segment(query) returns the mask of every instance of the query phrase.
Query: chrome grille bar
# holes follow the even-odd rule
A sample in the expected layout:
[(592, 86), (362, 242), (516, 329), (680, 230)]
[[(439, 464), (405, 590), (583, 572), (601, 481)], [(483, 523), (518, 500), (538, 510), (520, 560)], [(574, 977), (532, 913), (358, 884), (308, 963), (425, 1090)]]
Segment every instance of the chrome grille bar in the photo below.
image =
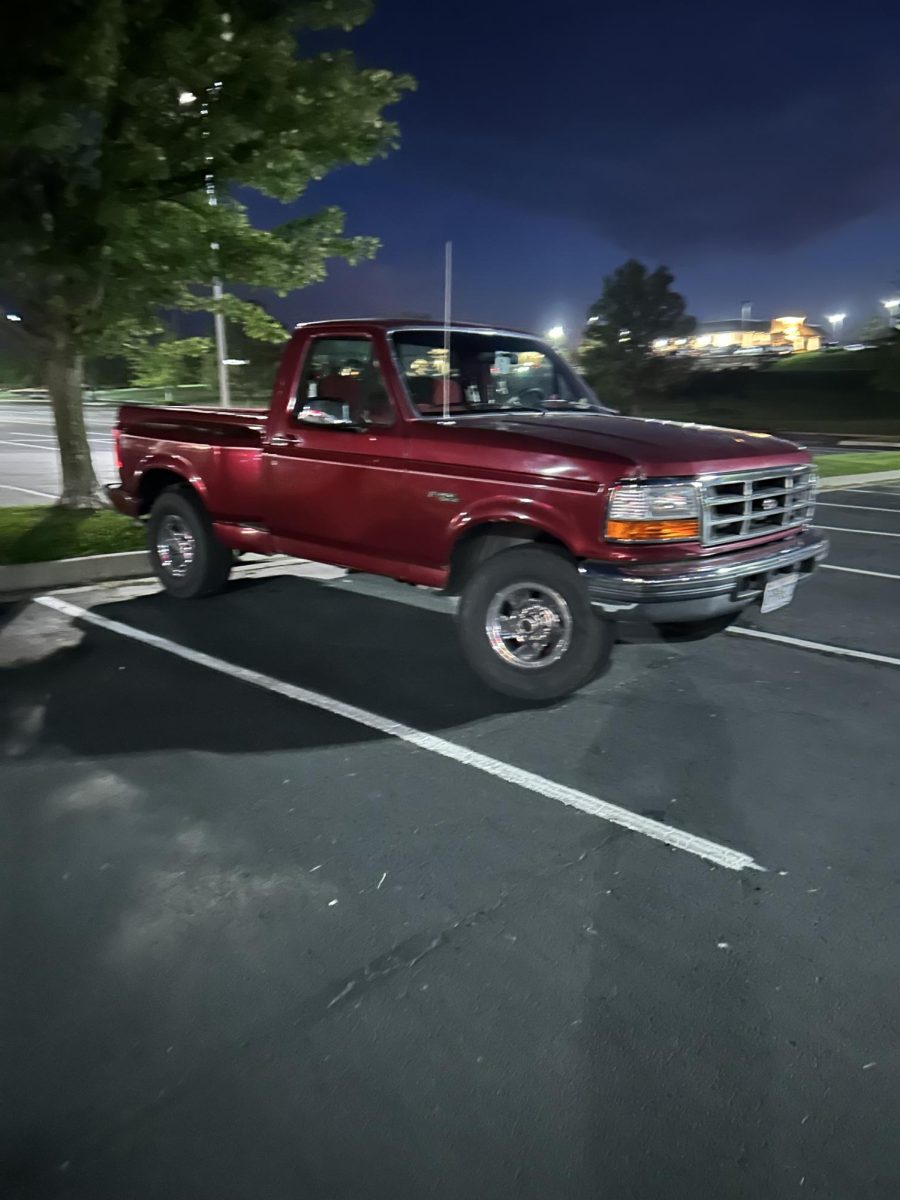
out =
[(786, 467), (702, 476), (700, 481), (703, 517), (703, 544), (710, 545), (738, 542), (780, 531), (808, 525), (812, 521), (817, 479), (812, 465)]

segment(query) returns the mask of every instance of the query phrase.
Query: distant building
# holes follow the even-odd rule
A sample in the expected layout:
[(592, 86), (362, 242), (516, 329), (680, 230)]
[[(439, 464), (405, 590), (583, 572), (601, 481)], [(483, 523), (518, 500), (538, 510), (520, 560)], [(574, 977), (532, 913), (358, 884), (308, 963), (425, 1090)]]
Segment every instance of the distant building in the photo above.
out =
[(657, 339), (653, 348), (660, 353), (688, 353), (703, 355), (743, 352), (805, 352), (819, 350), (825, 338), (824, 330), (820, 326), (807, 324), (805, 316), (786, 316), (767, 319), (733, 318), (700, 323), (693, 335), (687, 338), (671, 339)]

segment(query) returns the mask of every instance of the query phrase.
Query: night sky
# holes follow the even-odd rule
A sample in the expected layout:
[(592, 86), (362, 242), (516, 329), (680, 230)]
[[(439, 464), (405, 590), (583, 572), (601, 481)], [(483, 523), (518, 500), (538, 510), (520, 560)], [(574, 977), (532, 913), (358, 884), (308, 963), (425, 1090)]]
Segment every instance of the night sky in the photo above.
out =
[[(551, 325), (579, 326), (606, 273), (630, 255), (671, 267), (693, 313), (703, 319), (737, 314), (742, 301), (752, 301), (754, 317), (797, 312), (819, 322), (826, 311), (847, 310), (848, 324), (874, 314), (900, 274), (900, 2), (770, 2), (647, 0), (619, 4), (493, 0), (381, 0), (370, 23), (346, 38), (363, 62), (413, 73), (419, 87), (391, 112), (401, 127), (402, 147), (387, 160), (334, 173), (307, 193), (298, 211), (333, 202), (346, 209), (348, 232), (378, 235), (384, 244), (375, 262), (352, 269), (336, 265), (328, 281), (278, 304), (285, 321), (343, 315), (440, 313), (444, 240), (455, 242), (455, 316), (542, 330)], [(275, 219), (277, 205), (254, 206), (267, 221)]]

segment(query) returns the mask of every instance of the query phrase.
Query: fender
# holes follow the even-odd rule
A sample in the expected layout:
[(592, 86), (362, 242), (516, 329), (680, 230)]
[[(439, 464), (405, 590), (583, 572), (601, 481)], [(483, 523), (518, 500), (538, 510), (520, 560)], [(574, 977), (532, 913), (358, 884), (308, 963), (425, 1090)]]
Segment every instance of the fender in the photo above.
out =
[(151, 453), (140, 460), (134, 470), (129, 490), (138, 491), (142, 477), (149, 471), (158, 469), (165, 470), (180, 476), (196, 490), (206, 505), (208, 501), (207, 486), (189, 460), (181, 455), (166, 452), (164, 453)]
[(546, 533), (567, 547), (577, 557), (577, 547), (581, 540), (577, 526), (568, 514), (542, 500), (515, 496), (498, 495), (484, 498), (456, 515), (450, 523), (449, 530), (451, 545), (455, 545), (463, 534), (477, 526), (495, 523), (520, 524)]

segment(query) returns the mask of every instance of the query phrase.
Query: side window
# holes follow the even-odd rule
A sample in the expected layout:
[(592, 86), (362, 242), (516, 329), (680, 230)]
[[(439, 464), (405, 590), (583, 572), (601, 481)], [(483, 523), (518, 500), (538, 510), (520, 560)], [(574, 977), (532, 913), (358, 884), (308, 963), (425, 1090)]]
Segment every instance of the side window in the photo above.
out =
[(306, 358), (298, 389), (294, 412), (296, 417), (301, 417), (304, 410), (325, 412), (339, 421), (349, 421), (355, 425), (387, 427), (394, 424), (395, 415), (371, 341), (365, 338), (318, 338), (312, 344)]

